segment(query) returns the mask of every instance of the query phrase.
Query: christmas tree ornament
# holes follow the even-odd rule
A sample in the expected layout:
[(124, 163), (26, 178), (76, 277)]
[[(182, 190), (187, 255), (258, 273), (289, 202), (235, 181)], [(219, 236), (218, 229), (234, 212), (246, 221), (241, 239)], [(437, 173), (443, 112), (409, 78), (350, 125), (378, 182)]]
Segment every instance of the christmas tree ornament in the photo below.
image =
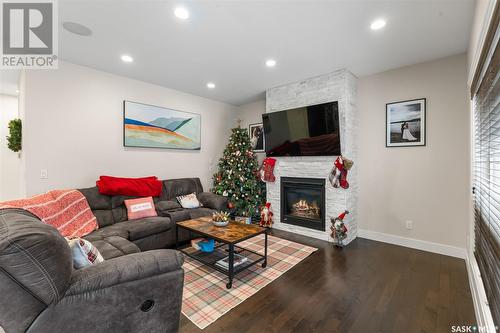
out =
[(271, 227), (273, 223), (273, 212), (271, 208), (271, 203), (267, 202), (261, 209), (260, 216), (261, 218), (259, 224), (262, 227)]
[(343, 247), (344, 246), (343, 241), (347, 238), (347, 234), (348, 230), (344, 222), (344, 219), (347, 214), (349, 214), (349, 210), (346, 210), (343, 212), (335, 218), (331, 218), (331, 236), (334, 241), (334, 244), (339, 247)]
[(260, 170), (260, 177), (262, 181), (270, 182), (274, 182), (275, 181), (275, 177), (273, 173), (276, 162), (276, 159), (268, 157), (263, 160)]

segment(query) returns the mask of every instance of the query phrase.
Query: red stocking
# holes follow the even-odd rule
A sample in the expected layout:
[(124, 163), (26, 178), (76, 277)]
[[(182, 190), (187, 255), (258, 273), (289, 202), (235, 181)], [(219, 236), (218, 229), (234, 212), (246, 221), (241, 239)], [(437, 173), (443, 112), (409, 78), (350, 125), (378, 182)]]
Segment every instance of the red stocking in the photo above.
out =
[(260, 175), (262, 180), (265, 181), (269, 182), (273, 182), (275, 181), (275, 177), (273, 173), (275, 164), (276, 163), (276, 159), (272, 158), (265, 158), (260, 169)]

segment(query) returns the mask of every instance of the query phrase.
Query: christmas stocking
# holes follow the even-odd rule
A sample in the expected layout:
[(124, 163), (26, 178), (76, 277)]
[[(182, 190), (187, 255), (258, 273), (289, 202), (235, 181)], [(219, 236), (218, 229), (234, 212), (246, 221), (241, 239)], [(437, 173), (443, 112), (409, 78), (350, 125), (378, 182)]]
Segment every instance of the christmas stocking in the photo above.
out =
[(329, 180), (333, 187), (338, 188), (340, 185), (340, 180), (342, 172), (344, 169), (342, 158), (339, 156), (334, 163), (334, 166), (331, 171), (329, 175)]
[(273, 173), (276, 161), (276, 159), (267, 157), (269, 158), (265, 158), (260, 169), (260, 174), (261, 180), (269, 182), (273, 182), (275, 181), (275, 177)]
[(349, 184), (347, 178), (348, 170), (350, 170), (353, 165), (353, 161), (339, 156), (334, 163), (334, 166), (329, 176), (329, 180), (335, 188), (341, 187), (345, 189), (349, 188)]
[(349, 188), (349, 184), (347, 180), (347, 176), (348, 172), (352, 167), (354, 163), (353, 161), (343, 157), (341, 157), (343, 162), (343, 169), (341, 173), (339, 182), (341, 187), (345, 189)]

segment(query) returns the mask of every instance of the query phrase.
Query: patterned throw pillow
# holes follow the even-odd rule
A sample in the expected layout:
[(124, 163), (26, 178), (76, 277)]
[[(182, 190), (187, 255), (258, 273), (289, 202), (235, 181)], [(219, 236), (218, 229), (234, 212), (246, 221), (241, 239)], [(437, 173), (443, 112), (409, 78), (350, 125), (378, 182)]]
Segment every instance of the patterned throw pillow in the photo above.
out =
[(154, 203), (152, 197), (143, 198), (124, 200), (124, 202), (127, 208), (127, 215), (129, 220), (138, 219), (148, 217), (152, 217), (157, 216), (157, 212), (156, 212)]
[(182, 207), (185, 208), (197, 208), (202, 206), (200, 202), (198, 200), (195, 193), (192, 193), (190, 194), (176, 197)]
[(90, 242), (84, 239), (78, 238), (74, 238), (76, 239), (67, 240), (69, 245), (71, 249), (73, 260), (73, 265), (75, 269), (79, 269), (85, 267), (105, 261), (104, 259), (96, 247)]

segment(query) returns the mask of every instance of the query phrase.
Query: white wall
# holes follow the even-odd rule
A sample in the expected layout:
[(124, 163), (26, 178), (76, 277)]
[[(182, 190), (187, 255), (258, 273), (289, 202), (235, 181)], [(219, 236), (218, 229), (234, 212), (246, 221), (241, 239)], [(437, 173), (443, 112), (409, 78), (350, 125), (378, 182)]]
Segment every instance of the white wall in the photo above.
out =
[[(252, 102), (238, 107), (237, 112), (237, 118), (241, 120), (241, 128), (248, 128), (250, 124), (258, 123), (262, 123), (262, 115), (265, 111), (266, 104), (265, 100), (257, 100), (259, 101)], [(265, 153), (256, 153), (259, 163), (261, 163), (265, 157)]]
[[(26, 161), (26, 192), (30, 195), (57, 188), (74, 188), (94, 186), (98, 176), (104, 174), (130, 177), (156, 175), (161, 178), (200, 177), (206, 190), (212, 185), (212, 174), (216, 169), (218, 159), (227, 143), (230, 126), (234, 124), (235, 115), (233, 106), (193, 95), (83, 67), (60, 61), (59, 70), (37, 71), (27, 71), (25, 79), (25, 131), (24, 146)], [(202, 114), (202, 151), (188, 151), (123, 147), (123, 99)], [(48, 179), (40, 179), (40, 169), (48, 170)]]
[(21, 177), (21, 162), (19, 154), (8, 149), (6, 136), (9, 135), (8, 124), (12, 119), (18, 118), (18, 99), (16, 96), (4, 95), (0, 94), (0, 201), (15, 199), (21, 197), (21, 185), (20, 181)]
[[(467, 89), (467, 64), (465, 55), (460, 55), (389, 71), (367, 77), (360, 78), (358, 94), (360, 123), (359, 132), (360, 157), (358, 162), (360, 187), (359, 196), (359, 227), (362, 229), (448, 245), (465, 248), (467, 227), (470, 208), (470, 139), (469, 127), (470, 119)], [(385, 107), (386, 103), (423, 97), (427, 99), (427, 146), (421, 147), (385, 148)], [(413, 230), (405, 229), (405, 220), (413, 220)]]
[[(362, 78), (358, 80), (359, 157), (355, 164), (359, 177), (359, 202), (358, 229), (365, 231), (374, 231), (396, 236), (464, 248), (470, 205), (470, 175), (469, 108), (466, 81), (467, 64), (465, 55), (458, 55), (434, 61), (401, 68)], [(385, 103), (422, 97), (427, 98), (427, 147), (385, 148)], [(265, 112), (264, 100), (238, 107), (240, 119), (252, 121)], [(414, 230), (406, 230), (404, 220), (413, 220)]]

